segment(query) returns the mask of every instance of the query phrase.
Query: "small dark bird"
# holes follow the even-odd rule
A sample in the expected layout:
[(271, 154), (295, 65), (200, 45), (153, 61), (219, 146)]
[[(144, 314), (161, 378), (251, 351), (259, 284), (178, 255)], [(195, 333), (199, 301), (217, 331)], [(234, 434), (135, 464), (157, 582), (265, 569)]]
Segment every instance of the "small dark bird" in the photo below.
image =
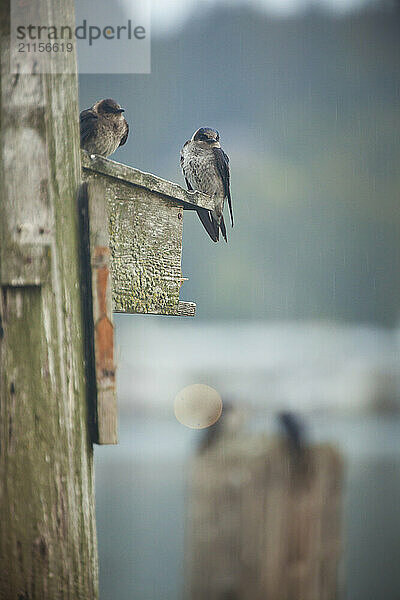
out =
[(296, 414), (288, 411), (283, 411), (277, 414), (279, 424), (281, 431), (287, 442), (287, 443), (290, 450), (297, 458), (302, 454), (306, 444), (304, 426)]
[(80, 113), (80, 128), (81, 148), (87, 151), (91, 154), (97, 154), (106, 157), (110, 155), (120, 146), (124, 145), (128, 139), (129, 127), (127, 122), (123, 115), (124, 110), (117, 102), (112, 99), (104, 99), (95, 103), (91, 108), (84, 110)]
[(287, 411), (281, 411), (277, 416), (282, 435), (288, 451), (289, 463), (292, 466), (290, 471), (292, 477), (291, 481), (295, 488), (301, 486), (308, 485), (313, 472), (313, 467), (312, 454), (309, 449), (309, 442), (306, 429), (301, 419), (295, 413)]
[(239, 437), (243, 430), (245, 422), (245, 415), (242, 409), (234, 405), (228, 401), (229, 402), (224, 402), (222, 414), (217, 422), (201, 431), (201, 435), (197, 450), (200, 453), (204, 453), (212, 448), (214, 445), (222, 440), (226, 440)]
[(230, 179), (229, 158), (220, 146), (220, 137), (218, 131), (210, 128), (200, 128), (193, 134), (192, 138), (185, 143), (181, 151), (181, 167), (189, 190), (197, 190), (209, 195), (215, 200), (215, 210), (197, 209), (198, 216), (211, 239), (216, 243), (219, 239), (219, 229), (227, 242), (226, 228), (223, 215), (224, 202), (227, 198), (232, 228), (234, 223), (233, 218), (232, 205), (230, 189)]

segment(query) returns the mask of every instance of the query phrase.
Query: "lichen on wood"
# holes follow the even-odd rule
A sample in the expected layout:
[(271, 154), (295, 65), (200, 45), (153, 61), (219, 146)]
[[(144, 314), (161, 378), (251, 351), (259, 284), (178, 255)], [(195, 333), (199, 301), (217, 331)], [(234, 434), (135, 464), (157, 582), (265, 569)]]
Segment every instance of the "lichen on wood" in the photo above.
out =
[[(111, 265), (113, 285), (112, 291), (114, 312), (145, 313), (169, 315), (194, 315), (194, 305), (185, 308), (179, 301), (179, 292), (183, 281), (181, 269), (183, 210), (190, 194), (175, 184), (101, 157), (90, 158), (86, 153), (82, 151), (83, 178), (89, 182), (96, 182), (99, 204), (106, 201), (109, 218), (109, 235), (112, 260)], [(196, 194), (197, 202), (207, 205), (212, 200), (203, 194)]]

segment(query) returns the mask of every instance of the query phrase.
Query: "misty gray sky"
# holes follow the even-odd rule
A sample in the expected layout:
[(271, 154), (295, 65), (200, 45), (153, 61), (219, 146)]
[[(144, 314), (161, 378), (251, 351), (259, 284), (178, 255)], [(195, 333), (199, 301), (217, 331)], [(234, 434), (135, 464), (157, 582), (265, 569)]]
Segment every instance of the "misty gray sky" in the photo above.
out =
[[(228, 6), (249, 5), (258, 10), (277, 16), (286, 16), (300, 12), (305, 9), (316, 7), (324, 8), (329, 11), (340, 13), (354, 10), (370, 2), (370, 0), (150, 0), (152, 9), (152, 23), (155, 32), (164, 33), (183, 26), (194, 13), (201, 13), (217, 6)], [(131, 0), (121, 0), (124, 5), (128, 7)]]

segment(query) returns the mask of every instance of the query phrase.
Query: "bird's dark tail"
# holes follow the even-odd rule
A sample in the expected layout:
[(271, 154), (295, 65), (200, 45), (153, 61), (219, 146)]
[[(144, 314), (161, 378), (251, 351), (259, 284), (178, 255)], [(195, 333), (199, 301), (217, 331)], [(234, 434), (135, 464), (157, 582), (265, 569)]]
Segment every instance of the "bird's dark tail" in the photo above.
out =
[[(223, 217), (221, 217), (221, 220), (219, 226), (221, 230), (221, 232), (225, 240), (226, 243), (227, 241), (227, 236), (226, 229)], [(218, 225), (217, 226), (218, 228)]]
[(227, 243), (227, 236), (225, 222), (222, 216), (219, 225), (217, 221), (209, 211), (199, 209), (201, 210), (197, 211), (199, 218), (211, 239), (215, 242), (219, 241), (219, 230), (221, 230), (222, 235)]
[(216, 222), (210, 215), (209, 211), (200, 208), (197, 212), (199, 218), (208, 234), (213, 241), (216, 242), (219, 240), (219, 233), (218, 226)]

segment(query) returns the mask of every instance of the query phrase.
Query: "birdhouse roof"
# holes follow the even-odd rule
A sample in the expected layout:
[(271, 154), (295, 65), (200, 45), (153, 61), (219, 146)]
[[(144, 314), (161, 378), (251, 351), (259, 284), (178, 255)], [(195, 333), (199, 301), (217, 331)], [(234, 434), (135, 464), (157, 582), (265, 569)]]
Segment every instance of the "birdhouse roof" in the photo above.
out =
[(98, 173), (102, 175), (108, 176), (132, 185), (144, 188), (150, 191), (161, 195), (175, 202), (182, 202), (184, 210), (194, 210), (198, 207), (211, 210), (214, 208), (212, 198), (198, 191), (193, 192), (189, 192), (177, 184), (137, 169), (111, 160), (97, 155), (93, 155), (93, 159), (87, 152), (81, 151), (82, 169)]

